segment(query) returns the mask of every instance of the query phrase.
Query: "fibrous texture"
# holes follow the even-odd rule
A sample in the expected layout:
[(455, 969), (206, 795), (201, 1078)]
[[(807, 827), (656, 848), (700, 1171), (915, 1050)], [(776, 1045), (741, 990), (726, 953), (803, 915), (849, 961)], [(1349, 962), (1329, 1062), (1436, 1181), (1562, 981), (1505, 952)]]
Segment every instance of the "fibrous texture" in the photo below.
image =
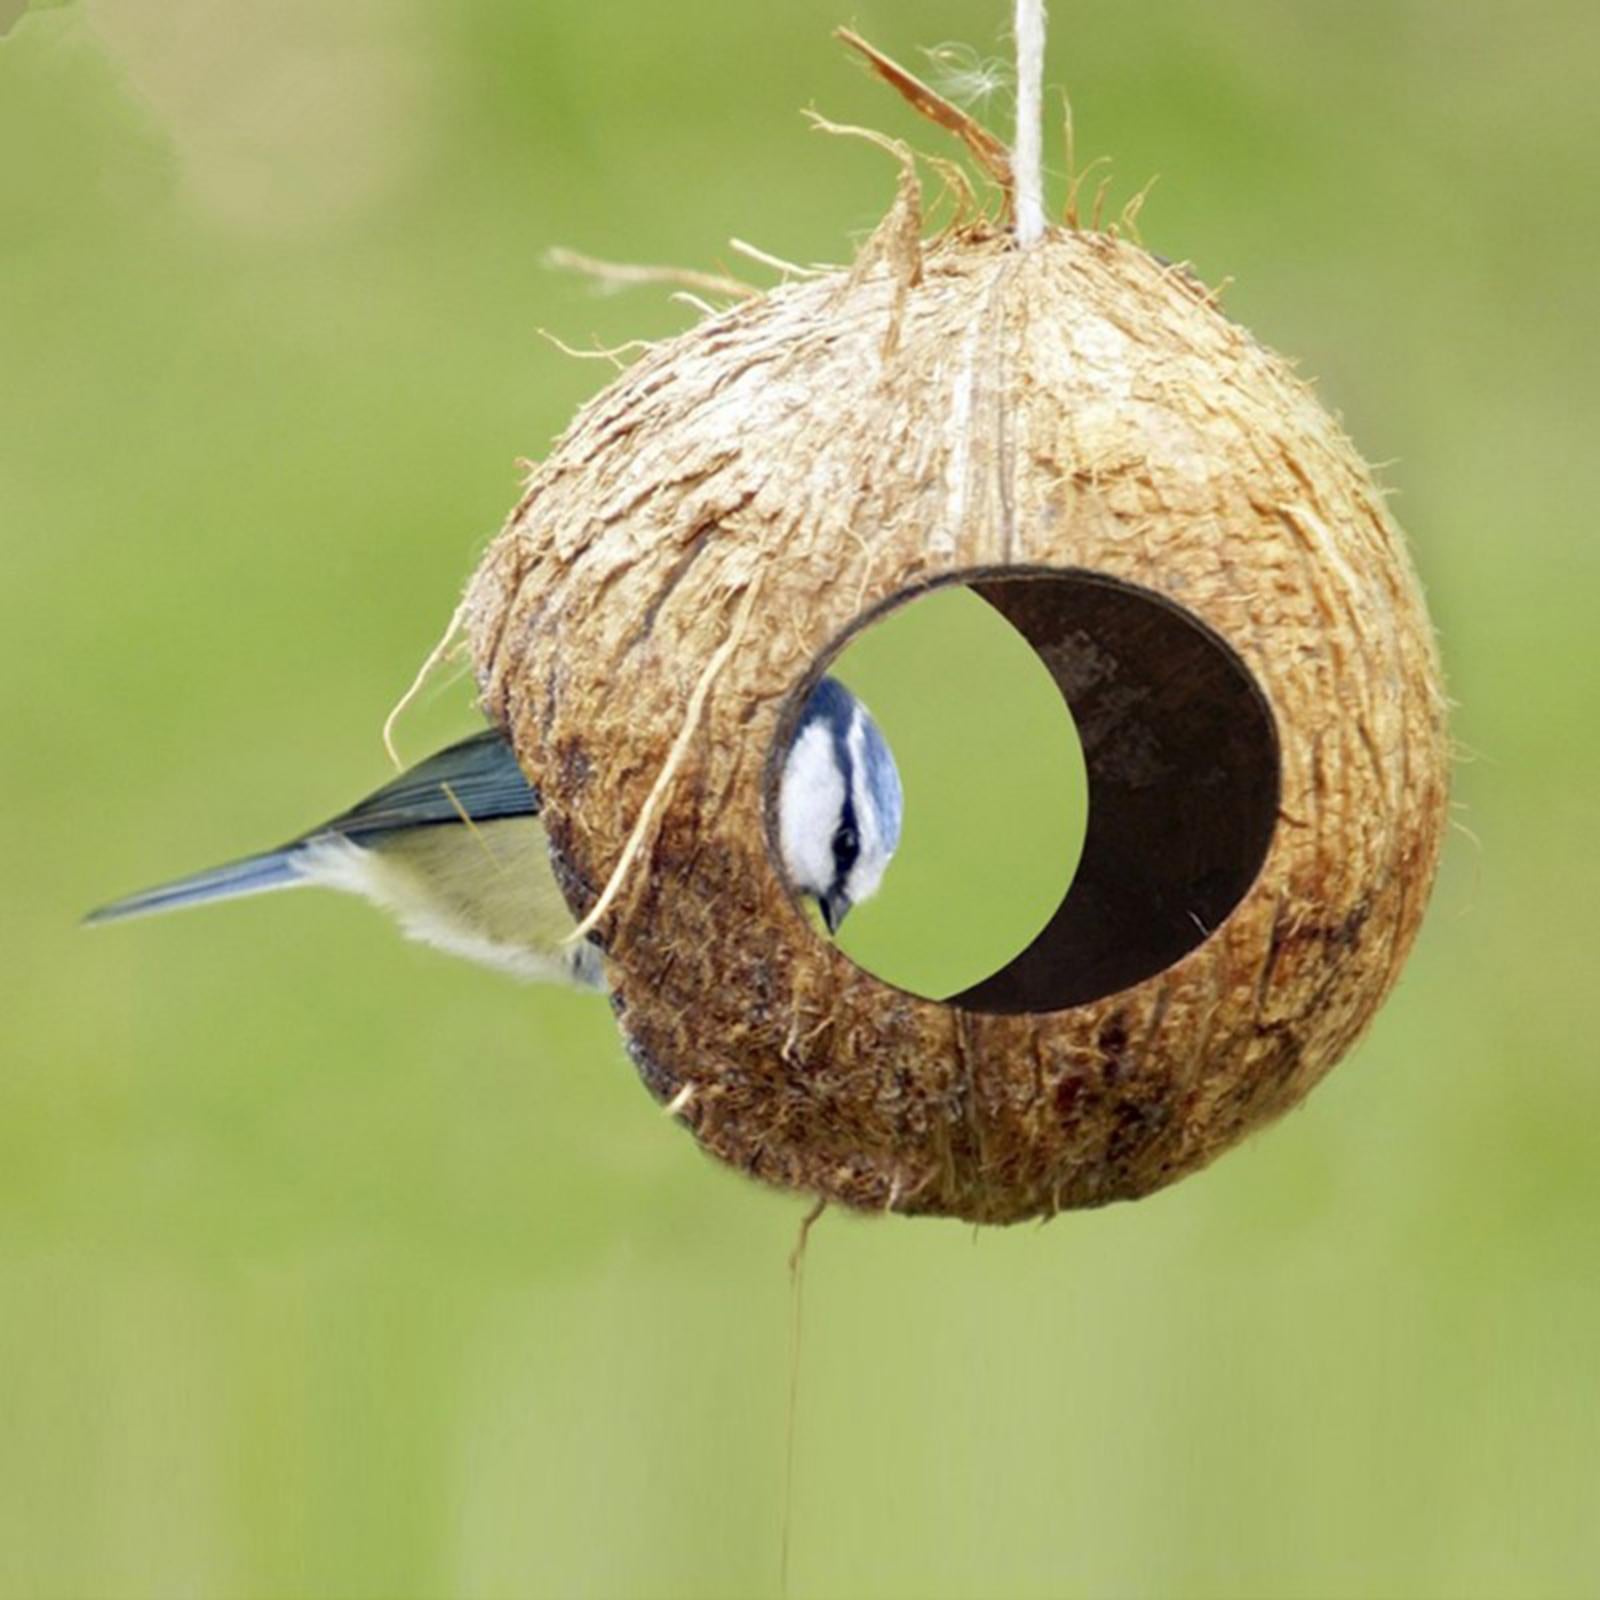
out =
[[(506, 727), (542, 796), (558, 870), (575, 914), (588, 912), (632, 848), (598, 924), (626, 1040), (651, 1093), (673, 1103), (705, 1149), (759, 1177), (855, 1205), (1003, 1221), (1143, 1194), (1199, 1167), (1251, 1128), (1297, 1102), (1354, 1041), (1394, 982), (1420, 922), (1443, 831), (1448, 781), (1444, 705), (1432, 635), (1403, 543), (1367, 470), (1305, 383), (1219, 310), (1191, 276), (1117, 237), (1058, 229), (1030, 249), (982, 228), (912, 253), (879, 248), (866, 269), (785, 286), (719, 314), (648, 354), (585, 407), (540, 468), (471, 586), (465, 612), (487, 713)], [(1082, 573), (1176, 608), (1232, 650), (1276, 730), (1275, 817), (1259, 871), (1222, 921), (1177, 960), (1127, 985), (1054, 1010), (983, 1011), (911, 997), (859, 969), (811, 927), (782, 881), (770, 843), (771, 757), (805, 687), (861, 619), (936, 581), (1047, 572)], [(1095, 640), (1064, 629), (1057, 681), (1094, 676)]]

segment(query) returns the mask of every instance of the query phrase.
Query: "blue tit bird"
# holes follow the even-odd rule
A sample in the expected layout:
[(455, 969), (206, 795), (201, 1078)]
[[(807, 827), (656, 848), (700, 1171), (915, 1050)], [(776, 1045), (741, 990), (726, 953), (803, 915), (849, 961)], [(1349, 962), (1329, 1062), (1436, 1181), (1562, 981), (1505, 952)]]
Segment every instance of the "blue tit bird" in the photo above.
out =
[[(539, 815), (541, 803), (502, 733), (487, 729), (441, 750), (323, 825), (281, 846), (120, 899), (89, 913), (86, 923), (98, 924), (307, 884), (358, 894), (393, 914), (408, 937), (520, 977), (604, 988), (600, 951), (587, 941), (567, 941), (575, 925), (555, 880)], [(901, 837), (902, 791), (892, 752), (865, 707), (838, 681), (825, 677), (809, 697), (784, 760), (777, 801), (780, 853), (793, 889), (814, 899), (830, 932), (836, 932), (847, 911), (876, 892)]]
[(834, 678), (823, 678), (809, 697), (787, 752), (779, 786), (778, 827), (780, 853), (792, 886), (815, 900), (829, 933), (836, 933), (851, 907), (875, 895), (900, 841), (904, 801), (899, 775), (890, 749), (865, 706)]

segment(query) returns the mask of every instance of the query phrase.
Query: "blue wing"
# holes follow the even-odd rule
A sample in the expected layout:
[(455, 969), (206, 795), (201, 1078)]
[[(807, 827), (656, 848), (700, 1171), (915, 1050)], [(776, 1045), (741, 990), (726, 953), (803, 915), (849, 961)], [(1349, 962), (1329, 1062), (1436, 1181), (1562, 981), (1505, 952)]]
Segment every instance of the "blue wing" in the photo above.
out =
[(330, 821), (283, 846), (184, 877), (97, 908), (84, 919), (90, 925), (290, 887), (305, 880), (301, 868), (304, 846), (312, 839), (336, 834), (362, 845), (374, 844), (383, 836), (417, 828), (538, 815), (541, 799), (522, 773), (510, 745), (499, 732), (487, 729), (446, 748), (410, 769)]
[(540, 797), (523, 774), (511, 746), (499, 731), (490, 729), (471, 736), (426, 759), (308, 835), (339, 833), (358, 842), (369, 836), (414, 827), (539, 815)]

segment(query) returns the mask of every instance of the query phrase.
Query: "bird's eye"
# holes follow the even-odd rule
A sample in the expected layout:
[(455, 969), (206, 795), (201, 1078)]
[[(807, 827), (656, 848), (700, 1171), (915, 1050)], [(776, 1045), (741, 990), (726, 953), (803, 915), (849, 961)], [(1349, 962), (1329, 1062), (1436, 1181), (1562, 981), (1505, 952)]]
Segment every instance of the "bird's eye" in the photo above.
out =
[(855, 829), (847, 824), (840, 827), (834, 836), (833, 848), (836, 859), (841, 860), (853, 859), (859, 853), (859, 838)]

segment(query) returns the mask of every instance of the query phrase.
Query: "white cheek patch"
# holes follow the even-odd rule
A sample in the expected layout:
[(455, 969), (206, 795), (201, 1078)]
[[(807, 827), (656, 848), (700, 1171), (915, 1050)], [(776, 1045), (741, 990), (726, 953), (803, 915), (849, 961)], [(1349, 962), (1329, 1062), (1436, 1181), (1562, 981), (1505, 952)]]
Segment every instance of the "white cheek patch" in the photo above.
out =
[(844, 784), (834, 749), (832, 731), (818, 720), (807, 727), (793, 744), (786, 759), (779, 792), (779, 841), (784, 867), (797, 890), (824, 895), (832, 886), (835, 868), (832, 843), (845, 798)]
[(863, 854), (847, 879), (846, 892), (851, 905), (856, 906), (871, 898), (879, 889), (887, 863), (886, 859), (878, 855), (870, 856)]

